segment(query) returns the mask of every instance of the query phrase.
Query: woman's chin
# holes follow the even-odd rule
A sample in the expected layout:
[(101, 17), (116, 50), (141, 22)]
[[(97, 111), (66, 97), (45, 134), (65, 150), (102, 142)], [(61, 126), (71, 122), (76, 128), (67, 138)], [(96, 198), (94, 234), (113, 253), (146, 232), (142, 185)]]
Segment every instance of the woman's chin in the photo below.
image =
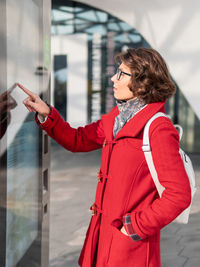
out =
[(114, 90), (114, 98), (117, 100), (122, 100), (124, 99), (120, 99), (124, 97), (120, 97), (117, 93), (115, 88)]
[(116, 94), (114, 94), (114, 98), (117, 100), (121, 101), (125, 101), (128, 100), (124, 97), (121, 97)]

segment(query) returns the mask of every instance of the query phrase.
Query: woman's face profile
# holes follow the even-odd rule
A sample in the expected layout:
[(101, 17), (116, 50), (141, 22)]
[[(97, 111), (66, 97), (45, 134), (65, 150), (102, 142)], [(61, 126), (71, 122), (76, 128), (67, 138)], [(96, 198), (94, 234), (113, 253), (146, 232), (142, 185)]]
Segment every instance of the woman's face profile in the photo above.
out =
[[(115, 99), (120, 100), (130, 100), (135, 98), (132, 91), (130, 91), (129, 84), (130, 84), (131, 76), (127, 75), (130, 74), (131, 74), (130, 68), (126, 65), (123, 63), (121, 63), (119, 67), (119, 73), (120, 71), (122, 72), (121, 75), (117, 75), (117, 72), (113, 77), (112, 75), (111, 80), (114, 84), (113, 87), (114, 95)], [(124, 72), (126, 73), (123, 73)]]

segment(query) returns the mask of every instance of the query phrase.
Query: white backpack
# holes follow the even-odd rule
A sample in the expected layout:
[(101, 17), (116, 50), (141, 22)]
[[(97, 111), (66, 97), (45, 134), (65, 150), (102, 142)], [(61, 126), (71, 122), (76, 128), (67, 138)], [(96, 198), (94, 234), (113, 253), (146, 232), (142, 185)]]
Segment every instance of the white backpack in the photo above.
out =
[[(170, 117), (164, 113), (160, 112), (158, 112), (147, 122), (144, 129), (143, 138), (143, 144), (142, 149), (144, 153), (150, 172), (160, 197), (161, 197), (162, 193), (165, 189), (160, 183), (158, 179), (158, 176), (153, 162), (149, 138), (149, 128), (152, 122), (157, 118), (162, 116), (166, 117)], [(183, 161), (185, 169), (189, 179), (191, 188), (192, 198), (192, 200), (196, 191), (195, 182), (195, 176), (193, 168), (192, 163), (188, 155), (187, 155), (180, 147), (179, 152)], [(188, 222), (191, 205), (181, 213), (173, 222), (187, 224)], [(179, 125), (175, 125), (173, 126), (179, 130), (179, 132), (180, 140), (181, 140), (183, 132), (182, 127)]]

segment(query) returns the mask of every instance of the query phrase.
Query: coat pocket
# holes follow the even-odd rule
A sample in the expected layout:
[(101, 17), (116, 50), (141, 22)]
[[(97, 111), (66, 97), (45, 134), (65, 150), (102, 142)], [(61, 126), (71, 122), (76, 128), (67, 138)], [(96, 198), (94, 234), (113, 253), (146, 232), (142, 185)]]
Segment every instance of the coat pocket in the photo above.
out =
[(117, 228), (113, 226), (112, 225), (113, 237), (110, 252), (108, 264), (109, 267), (119, 267), (123, 266), (130, 267), (146, 267), (147, 265), (148, 244), (149, 240), (148, 239), (136, 241), (134, 241), (128, 236), (124, 234)]

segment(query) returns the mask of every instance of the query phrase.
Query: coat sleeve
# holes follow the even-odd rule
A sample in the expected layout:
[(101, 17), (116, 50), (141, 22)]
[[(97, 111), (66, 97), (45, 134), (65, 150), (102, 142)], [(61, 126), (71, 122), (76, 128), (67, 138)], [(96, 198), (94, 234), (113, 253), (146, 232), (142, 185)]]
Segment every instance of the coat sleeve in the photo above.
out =
[(49, 136), (66, 149), (72, 152), (86, 152), (94, 150), (101, 148), (105, 138), (101, 120), (99, 120), (84, 127), (80, 127), (76, 129), (71, 127), (69, 123), (63, 120), (59, 113), (55, 108), (51, 107), (51, 111), (47, 119), (44, 123), (40, 123), (36, 113), (35, 120), (36, 122), (42, 130), (45, 130)]
[(152, 204), (148, 206), (143, 210), (135, 211), (131, 212), (131, 222), (136, 233), (143, 239), (153, 234), (174, 220), (180, 213), (190, 205), (191, 201), (191, 190), (189, 180), (186, 173), (183, 162), (179, 153), (179, 136), (177, 131), (171, 123), (167, 122), (163, 122), (152, 130), (150, 137), (150, 142), (152, 150), (152, 157), (158, 176), (159, 181), (165, 188), (161, 198), (154, 200)]

